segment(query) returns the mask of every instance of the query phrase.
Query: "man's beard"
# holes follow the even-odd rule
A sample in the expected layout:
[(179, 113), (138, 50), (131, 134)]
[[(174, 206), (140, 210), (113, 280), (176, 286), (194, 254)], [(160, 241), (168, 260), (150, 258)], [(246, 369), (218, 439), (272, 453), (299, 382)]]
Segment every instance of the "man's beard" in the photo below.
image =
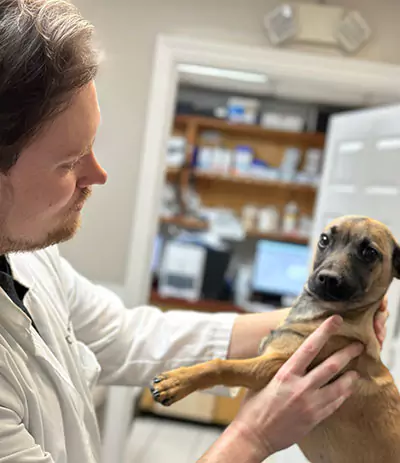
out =
[(0, 254), (15, 252), (29, 252), (38, 250), (70, 240), (76, 233), (79, 229), (81, 224), (81, 219), (80, 215), (76, 210), (77, 205), (88, 199), (92, 193), (91, 188), (85, 188), (81, 190), (79, 198), (67, 212), (61, 223), (52, 230), (49, 231), (46, 237), (39, 241), (34, 241), (27, 238), (20, 237), (16, 239), (11, 239), (6, 236), (0, 236)]

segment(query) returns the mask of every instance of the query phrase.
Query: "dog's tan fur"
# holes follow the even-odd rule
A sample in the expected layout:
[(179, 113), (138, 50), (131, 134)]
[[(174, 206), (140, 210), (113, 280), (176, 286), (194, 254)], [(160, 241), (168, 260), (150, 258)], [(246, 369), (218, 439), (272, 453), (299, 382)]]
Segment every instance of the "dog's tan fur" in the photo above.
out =
[[(338, 313), (343, 317), (344, 322), (339, 332), (328, 342), (311, 367), (318, 365), (331, 354), (357, 340), (366, 346), (364, 353), (350, 363), (346, 369), (356, 370), (360, 375), (356, 391), (337, 412), (313, 430), (299, 445), (306, 457), (313, 463), (400, 463), (400, 396), (391, 375), (380, 359), (380, 347), (373, 330), (373, 319), (394, 276), (398, 277), (399, 270), (393, 268), (392, 258), (393, 250), (397, 245), (386, 227), (372, 219), (358, 221), (343, 217), (329, 226), (340, 228), (341, 233), (350, 237), (350, 242), (367, 233), (384, 258), (372, 271), (361, 304), (319, 302), (315, 305), (294, 308), (278, 330), (263, 342), (262, 353), (259, 357), (247, 360), (216, 360), (188, 368), (182, 368), (163, 374), (156, 378), (152, 390), (154, 398), (167, 406), (199, 389), (206, 389), (216, 385), (235, 386), (258, 390), (265, 386), (308, 336), (331, 314)], [(345, 251), (329, 257), (337, 268), (344, 269), (348, 264)]]

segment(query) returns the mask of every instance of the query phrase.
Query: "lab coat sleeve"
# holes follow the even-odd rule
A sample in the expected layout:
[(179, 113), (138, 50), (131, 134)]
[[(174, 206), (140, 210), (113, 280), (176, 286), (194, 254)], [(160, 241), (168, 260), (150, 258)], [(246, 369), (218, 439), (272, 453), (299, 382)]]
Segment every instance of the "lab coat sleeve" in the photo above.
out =
[(145, 386), (157, 374), (163, 371), (206, 361), (216, 358), (226, 358), (230, 340), (235, 314), (209, 314), (185, 311), (172, 311), (165, 313), (156, 308), (148, 306), (127, 309), (116, 295), (103, 287), (93, 284), (73, 269), (66, 260), (57, 255), (59, 272), (66, 292), (70, 310), (72, 323), (77, 339), (86, 344), (95, 354), (102, 369), (99, 381), (103, 384), (138, 386)]
[(0, 462), (15, 463), (55, 463), (50, 454), (44, 451), (35, 441), (33, 437), (27, 430), (23, 421), (23, 415), (24, 409), (21, 398), (8, 380), (0, 372)]

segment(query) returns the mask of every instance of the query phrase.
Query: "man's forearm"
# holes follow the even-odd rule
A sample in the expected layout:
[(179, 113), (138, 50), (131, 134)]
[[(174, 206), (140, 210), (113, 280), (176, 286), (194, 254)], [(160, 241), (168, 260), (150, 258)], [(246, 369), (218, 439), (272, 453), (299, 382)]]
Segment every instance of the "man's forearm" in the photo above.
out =
[(230, 345), (228, 352), (228, 358), (249, 358), (257, 356), (259, 347), (261, 340), (265, 337), (283, 321), (287, 316), (290, 309), (282, 309), (264, 313), (244, 315), (238, 316), (234, 324)]
[(259, 451), (254, 443), (238, 428), (234, 425), (230, 425), (204, 456), (197, 463), (260, 463), (269, 456), (269, 455)]

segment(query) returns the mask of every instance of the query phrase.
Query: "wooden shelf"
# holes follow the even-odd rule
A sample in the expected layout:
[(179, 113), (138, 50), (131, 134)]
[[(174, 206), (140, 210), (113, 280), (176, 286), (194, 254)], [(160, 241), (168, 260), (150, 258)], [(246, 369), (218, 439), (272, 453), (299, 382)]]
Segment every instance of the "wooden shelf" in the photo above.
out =
[(166, 172), (166, 176), (168, 177), (172, 177), (176, 176), (181, 172), (182, 168), (175, 167), (173, 168), (168, 168)]
[(280, 131), (269, 130), (257, 125), (252, 125), (233, 123), (223, 120), (205, 117), (188, 115), (178, 115), (175, 119), (175, 124), (179, 125), (196, 124), (199, 128), (204, 129), (216, 130), (233, 133), (239, 135), (269, 139), (270, 140), (285, 144), (304, 145), (323, 148), (325, 141), (325, 134), (321, 133), (316, 133)]
[(260, 232), (256, 230), (252, 230), (247, 232), (247, 236), (251, 238), (269, 240), (289, 243), (305, 245), (309, 244), (309, 238), (296, 235), (279, 233), (280, 232), (272, 232), (266, 233)]
[[(293, 234), (286, 234), (278, 232), (274, 232), (264, 233), (257, 230), (251, 230), (246, 233), (246, 238), (261, 239), (306, 245), (309, 241), (307, 237), (304, 237)], [(170, 218), (160, 218), (161, 223), (171, 225), (175, 225), (179, 227), (194, 230), (208, 230), (208, 223), (197, 219), (181, 217), (172, 217)]]
[(184, 228), (194, 230), (204, 230), (208, 229), (208, 223), (204, 221), (197, 219), (189, 217), (175, 216), (177, 217), (163, 217), (159, 220), (162, 224), (173, 225)]
[(195, 302), (191, 302), (183, 299), (175, 298), (164, 298), (159, 295), (157, 291), (153, 290), (150, 296), (150, 303), (167, 309), (193, 310), (197, 311), (214, 312), (224, 312), (245, 313), (244, 309), (231, 303), (217, 300), (200, 300)]
[(285, 182), (278, 180), (261, 179), (250, 177), (246, 177), (230, 175), (225, 175), (216, 173), (196, 171), (194, 174), (196, 179), (220, 182), (233, 183), (239, 186), (247, 185), (252, 186), (256, 186), (268, 188), (276, 188), (289, 190), (293, 192), (305, 192), (316, 193), (317, 189), (315, 186), (309, 184), (305, 184), (290, 182)]

